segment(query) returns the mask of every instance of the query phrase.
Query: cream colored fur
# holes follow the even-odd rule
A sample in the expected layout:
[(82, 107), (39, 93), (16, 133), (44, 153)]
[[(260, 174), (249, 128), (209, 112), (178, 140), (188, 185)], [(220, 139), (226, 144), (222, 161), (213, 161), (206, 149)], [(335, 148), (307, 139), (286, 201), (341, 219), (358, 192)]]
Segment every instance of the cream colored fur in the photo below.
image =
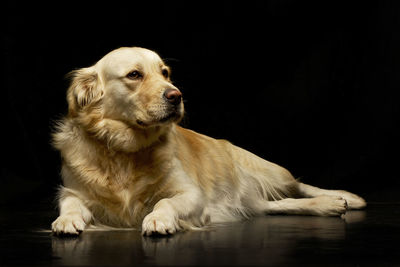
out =
[(285, 169), (261, 158), (224, 140), (217, 140), (183, 128), (177, 125), (184, 113), (183, 102), (176, 106), (171, 105), (163, 95), (166, 89), (179, 90), (170, 82), (169, 69), (156, 53), (146, 49), (135, 47), (118, 49), (109, 53), (93, 66), (70, 73), (72, 81), (67, 93), (69, 108), (68, 115), (58, 123), (52, 144), (61, 152), (63, 165), (62, 170), (63, 185), (59, 192), (59, 202), (60, 216), (52, 223), (52, 231), (57, 234), (78, 234), (91, 224), (103, 227), (134, 228), (141, 229), (143, 234), (172, 234), (181, 230), (198, 228), (211, 223), (227, 222), (259, 215), (277, 213), (337, 216), (345, 213), (347, 208), (363, 208), (366, 204), (363, 199), (349, 192), (324, 190), (300, 183)]

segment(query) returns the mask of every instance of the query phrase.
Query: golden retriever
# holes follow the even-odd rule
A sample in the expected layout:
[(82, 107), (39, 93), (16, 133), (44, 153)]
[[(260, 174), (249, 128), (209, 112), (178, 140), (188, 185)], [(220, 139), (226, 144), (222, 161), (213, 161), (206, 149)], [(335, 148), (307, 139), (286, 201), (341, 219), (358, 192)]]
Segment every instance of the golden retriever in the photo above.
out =
[(365, 207), (366, 203), (361, 197), (345, 191), (321, 189), (298, 182), (288, 171), (224, 140), (217, 140), (176, 125), (183, 118), (184, 110), (181, 92), (171, 82), (169, 68), (155, 52), (139, 47), (124, 47), (115, 50), (106, 55), (93, 66), (71, 72), (72, 81), (67, 93), (68, 115), (58, 123), (56, 131), (53, 136), (53, 145), (60, 151), (62, 158), (62, 175), (63, 183), (58, 196), (60, 215), (52, 224), (52, 231), (56, 234), (78, 234), (90, 225), (141, 229), (143, 235), (162, 234), (173, 234), (178, 231), (198, 228), (213, 223), (228, 222), (264, 214), (290, 214), (332, 216), (341, 216), (348, 209), (357, 209)]

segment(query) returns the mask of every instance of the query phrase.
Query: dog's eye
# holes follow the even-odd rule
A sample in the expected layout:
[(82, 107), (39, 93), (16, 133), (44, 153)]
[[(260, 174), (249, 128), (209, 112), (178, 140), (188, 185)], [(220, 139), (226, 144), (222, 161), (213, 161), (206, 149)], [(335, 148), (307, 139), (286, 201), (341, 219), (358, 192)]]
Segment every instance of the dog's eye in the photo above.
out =
[(126, 77), (133, 80), (139, 79), (143, 77), (141, 73), (140, 72), (135, 70), (136, 71), (133, 71), (127, 74)]
[(163, 69), (162, 71), (162, 75), (166, 78), (168, 78), (169, 77), (169, 73), (167, 69)]

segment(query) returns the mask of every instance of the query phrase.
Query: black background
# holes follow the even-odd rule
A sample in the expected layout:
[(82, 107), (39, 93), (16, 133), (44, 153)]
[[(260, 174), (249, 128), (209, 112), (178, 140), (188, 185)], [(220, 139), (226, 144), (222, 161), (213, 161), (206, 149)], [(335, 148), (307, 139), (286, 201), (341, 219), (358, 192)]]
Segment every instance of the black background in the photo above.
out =
[(395, 1), (277, 1), (164, 1), (160, 2), (142, 1), (100, 1), (91, 3), (73, 2), (46, 4), (9, 2), (3, 10), (2, 49), (1, 109), (2, 146), (0, 193), (0, 203), (9, 205), (36, 201), (55, 194), (55, 189), (61, 181), (59, 176), (60, 162), (59, 155), (50, 145), (50, 135), (54, 122), (66, 113), (65, 92), (69, 84), (64, 75), (73, 69), (90, 66), (111, 50), (123, 46), (141, 46), (157, 51), (173, 69), (172, 78), (184, 95), (186, 111), (184, 126), (216, 138), (222, 138), (287, 168), (304, 182), (327, 188), (347, 189), (360, 194), (370, 201), (397, 201), (398, 175), (399, 123), (400, 3)]

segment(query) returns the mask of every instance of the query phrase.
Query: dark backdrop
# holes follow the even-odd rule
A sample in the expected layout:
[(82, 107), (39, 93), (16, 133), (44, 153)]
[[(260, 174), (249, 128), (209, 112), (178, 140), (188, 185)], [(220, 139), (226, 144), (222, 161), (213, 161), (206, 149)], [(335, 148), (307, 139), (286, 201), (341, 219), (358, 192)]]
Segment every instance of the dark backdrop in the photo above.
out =
[(59, 182), (60, 156), (49, 144), (52, 123), (66, 113), (65, 92), (69, 82), (63, 76), (73, 69), (90, 66), (110, 50), (123, 46), (143, 46), (157, 51), (173, 69), (172, 79), (183, 92), (187, 111), (184, 126), (214, 137), (228, 139), (233, 143), (287, 168), (304, 182), (327, 188), (344, 188), (363, 195), (370, 201), (399, 200), (396, 191), (399, 184), (397, 170), (399, 142), (398, 116), (399, 112), (400, 2), (396, 1), (275, 1), (179, 1), (130, 1), (126, 3), (114, 1), (99, 1), (88, 4), (73, 2), (46, 4), (10, 2), (2, 11), (3, 17), (1, 36), (3, 65), (1, 84), (2, 129), (0, 199), (2, 204), (38, 201), (37, 197), (52, 197)]

